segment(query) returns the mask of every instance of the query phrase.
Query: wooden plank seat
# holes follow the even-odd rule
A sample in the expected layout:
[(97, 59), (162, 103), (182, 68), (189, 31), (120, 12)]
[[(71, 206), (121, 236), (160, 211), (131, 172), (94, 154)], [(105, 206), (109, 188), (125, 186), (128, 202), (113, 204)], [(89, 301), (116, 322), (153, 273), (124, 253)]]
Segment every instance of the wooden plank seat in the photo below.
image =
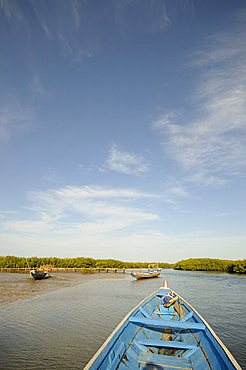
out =
[(160, 340), (135, 340), (135, 343), (138, 345), (142, 345), (152, 347), (169, 348), (173, 348), (183, 350), (192, 350), (198, 347), (195, 346), (193, 345), (184, 344), (186, 343), (178, 341)]
[(151, 315), (147, 312), (141, 307), (140, 306), (139, 311), (147, 318), (152, 319)]
[(205, 325), (201, 323), (197, 323), (191, 322), (188, 323), (179, 321), (168, 321), (151, 319), (143, 318), (135, 316), (130, 316), (129, 319), (130, 322), (139, 325), (150, 327), (159, 328), (163, 328), (181, 330), (205, 330)]
[(183, 322), (187, 322), (193, 315), (193, 311), (191, 311), (183, 317), (180, 321)]
[(140, 369), (170, 369), (174, 369), (191, 370), (192, 366), (190, 360), (179, 357), (170, 356), (148, 353), (142, 354), (142, 353), (139, 355), (138, 362), (140, 366)]
[(156, 310), (155, 312), (157, 315), (171, 317), (175, 317), (179, 318), (179, 317), (178, 313), (177, 313), (173, 311), (172, 311)]

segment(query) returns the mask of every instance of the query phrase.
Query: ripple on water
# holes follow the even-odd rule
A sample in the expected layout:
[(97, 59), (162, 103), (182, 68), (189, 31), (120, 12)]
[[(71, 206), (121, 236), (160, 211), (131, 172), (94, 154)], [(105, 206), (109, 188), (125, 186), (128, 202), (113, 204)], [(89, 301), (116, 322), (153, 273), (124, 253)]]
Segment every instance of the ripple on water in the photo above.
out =
[[(144, 298), (162, 285), (164, 278), (168, 278), (170, 286), (178, 292), (186, 299), (201, 313), (232, 352), (242, 366), (246, 368), (246, 333), (241, 329), (245, 326), (243, 313), (246, 302), (245, 285), (245, 277), (229, 275), (197, 273), (168, 270), (164, 270), (161, 279), (153, 279), (146, 281), (133, 281), (130, 276), (126, 275), (121, 279), (108, 279), (109, 275), (101, 274), (85, 277), (79, 274), (71, 278), (67, 275), (66, 285), (59, 286), (59, 290), (53, 290), (55, 284), (48, 287), (48, 291), (42, 291), (33, 296), (29, 295), (24, 299), (2, 306), (2, 319), (0, 323), (1, 336), (0, 341), (2, 362), (5, 370), (14, 369), (26, 370), (33, 369), (81, 369), (88, 361), (124, 316), (137, 304)], [(12, 274), (16, 276), (16, 281), (22, 280), (18, 274)]]

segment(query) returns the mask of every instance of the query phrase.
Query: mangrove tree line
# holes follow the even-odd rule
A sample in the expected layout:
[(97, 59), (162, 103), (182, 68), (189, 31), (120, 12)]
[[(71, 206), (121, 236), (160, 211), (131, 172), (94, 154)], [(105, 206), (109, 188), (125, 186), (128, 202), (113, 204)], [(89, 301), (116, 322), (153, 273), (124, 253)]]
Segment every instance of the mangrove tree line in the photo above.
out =
[[(27, 257), (5, 256), (0, 256), (0, 268), (38, 268), (42, 266), (45, 266), (61, 268), (127, 268), (131, 269), (138, 268), (147, 268), (150, 262), (124, 262), (119, 260), (109, 259), (95, 259), (88, 257), (65, 258), (51, 257), (33, 257), (25, 258)], [(158, 263), (159, 267), (164, 268), (170, 268), (174, 265), (167, 263)]]
[(240, 273), (245, 274), (246, 272), (246, 260), (234, 260), (236, 261), (229, 260), (225, 260), (206, 258), (193, 258), (185, 260), (178, 261), (178, 262), (174, 264), (173, 268), (177, 270), (201, 271), (214, 271), (221, 272), (236, 273)]
[[(0, 256), (0, 268), (23, 268), (32, 267), (38, 268), (44, 266), (63, 268), (123, 268), (128, 269), (147, 268), (150, 262), (124, 262), (119, 260), (109, 259), (95, 259), (88, 257), (65, 258), (51, 257), (28, 257), (30, 258), (11, 256)], [(201, 271), (212, 271), (232, 273), (237, 273), (246, 274), (246, 260), (225, 260), (206, 258), (190, 258), (192, 259), (182, 260), (173, 264), (162, 262), (158, 263), (159, 267), (164, 268), (172, 268), (178, 270)]]

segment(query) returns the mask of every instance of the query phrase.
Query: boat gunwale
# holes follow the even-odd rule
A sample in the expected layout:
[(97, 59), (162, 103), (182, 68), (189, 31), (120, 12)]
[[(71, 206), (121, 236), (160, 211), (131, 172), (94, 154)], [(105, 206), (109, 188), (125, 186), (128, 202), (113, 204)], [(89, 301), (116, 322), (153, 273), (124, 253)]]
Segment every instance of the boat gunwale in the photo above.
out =
[[(94, 355), (84, 368), (84, 370), (90, 369), (90, 367), (95, 361), (101, 353), (106, 347), (114, 336), (127, 321), (130, 316), (141, 306), (147, 301), (151, 298), (157, 295), (156, 293), (163, 288), (158, 288), (158, 289), (145, 298), (127, 314), (120, 322), (110, 335), (105, 341), (102, 345)], [(167, 290), (169, 290), (169, 288), (164, 288)]]
[(229, 359), (232, 363), (234, 367), (238, 370), (243, 370), (236, 360), (232, 354), (222, 341), (215, 332), (209, 324), (197, 310), (181, 296), (178, 294), (180, 299), (190, 308), (191, 308), (196, 315), (202, 320), (208, 330), (212, 335), (219, 345), (223, 350), (228, 357)]
[[(109, 336), (97, 351), (91, 359), (84, 368), (84, 370), (89, 370), (90, 368), (112, 339), (116, 334), (123, 326), (127, 321), (130, 316), (141, 306), (153, 297), (157, 295), (159, 291), (164, 290), (173, 290), (168, 287), (160, 287), (155, 291), (145, 298), (126, 315), (120, 322)], [(178, 294), (179, 298), (198, 316), (205, 325), (208, 330), (229, 359), (235, 368), (237, 370), (243, 370), (231, 353), (222, 341), (217, 335), (208, 323), (198, 311), (189, 303), (181, 296)]]

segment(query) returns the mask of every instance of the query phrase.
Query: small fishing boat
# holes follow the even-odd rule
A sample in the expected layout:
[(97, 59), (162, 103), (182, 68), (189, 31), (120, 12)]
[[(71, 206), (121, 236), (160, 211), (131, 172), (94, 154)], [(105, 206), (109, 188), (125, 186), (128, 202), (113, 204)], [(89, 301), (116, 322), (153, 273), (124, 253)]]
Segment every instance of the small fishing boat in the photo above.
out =
[(50, 274), (46, 271), (38, 271), (34, 269), (33, 269), (31, 270), (30, 271), (30, 276), (36, 280), (40, 280), (49, 278), (50, 276)]
[(158, 265), (153, 265), (153, 264), (148, 266), (148, 270), (146, 271), (133, 271), (131, 274), (131, 276), (137, 279), (142, 279), (151, 278), (160, 277), (161, 269), (162, 268), (158, 268)]
[(186, 301), (168, 288), (166, 281), (165, 285), (145, 299), (126, 316), (86, 366), (83, 370), (148, 370), (152, 369), (159, 370), (163, 369), (204, 370), (242, 370), (240, 366), (229, 351), (217, 336), (209, 325), (195, 309)]
[(161, 272), (161, 269), (155, 269), (157, 270), (153, 270), (137, 272), (135, 271), (131, 273), (131, 276), (137, 279), (141, 279), (152, 278), (159, 277)]

